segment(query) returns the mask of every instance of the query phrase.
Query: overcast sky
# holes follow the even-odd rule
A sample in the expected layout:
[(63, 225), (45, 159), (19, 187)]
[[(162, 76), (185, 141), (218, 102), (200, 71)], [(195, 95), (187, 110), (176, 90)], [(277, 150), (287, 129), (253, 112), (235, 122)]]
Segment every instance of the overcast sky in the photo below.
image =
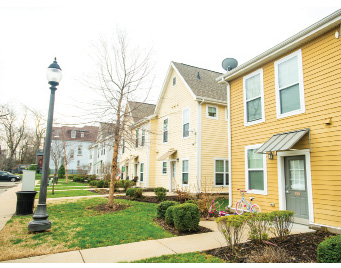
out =
[(86, 89), (77, 81), (90, 70), (91, 43), (96, 42), (102, 34), (106, 36), (118, 27), (126, 31), (132, 45), (136, 45), (148, 48), (153, 47), (155, 63), (155, 83), (149, 98), (149, 103), (156, 103), (161, 88), (171, 61), (179, 62), (224, 73), (221, 64), (222, 60), (228, 57), (236, 58), (240, 65), (288, 38), (340, 8), (340, 2), (332, 0), (308, 1), (291, 0), (279, 1), (235, 1), (227, 0), (223, 1), (177, 0), (167, 1), (131, 0), (111, 1), (99, 0), (93, 1), (59, 0), (51, 1), (47, 0), (33, 1), (0, 0), (0, 104), (25, 105), (47, 113), (50, 92), (46, 78), (46, 69), (56, 57), (63, 71), (63, 78), (56, 93), (55, 115), (61, 123), (78, 123), (67, 116), (78, 112), (73, 107), (78, 99), (83, 100), (91, 97)]

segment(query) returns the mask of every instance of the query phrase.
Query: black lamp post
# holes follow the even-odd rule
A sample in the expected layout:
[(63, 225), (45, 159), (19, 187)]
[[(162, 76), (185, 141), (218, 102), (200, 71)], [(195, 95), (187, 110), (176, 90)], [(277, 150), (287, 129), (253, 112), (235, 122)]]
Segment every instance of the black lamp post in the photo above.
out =
[(39, 199), (36, 211), (33, 216), (33, 220), (28, 225), (28, 231), (35, 232), (43, 231), (51, 228), (51, 222), (48, 220), (48, 216), (46, 208), (46, 204), (47, 190), (49, 170), (49, 165), (51, 142), (52, 131), (53, 117), (55, 96), (55, 92), (62, 78), (62, 71), (55, 58), (54, 62), (48, 67), (47, 72), (47, 78), (48, 82), (51, 86), (50, 88), (51, 90), (49, 108), (47, 124), (44, 153), (41, 182), (40, 186)]

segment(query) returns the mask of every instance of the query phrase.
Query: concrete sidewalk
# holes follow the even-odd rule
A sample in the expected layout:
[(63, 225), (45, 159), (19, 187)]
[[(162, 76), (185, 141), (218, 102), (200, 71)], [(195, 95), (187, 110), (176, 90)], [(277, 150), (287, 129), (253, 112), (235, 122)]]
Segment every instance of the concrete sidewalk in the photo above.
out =
[[(185, 253), (192, 252), (203, 251), (226, 246), (225, 239), (218, 230), (216, 222), (212, 220), (207, 221), (203, 220), (200, 225), (212, 230), (212, 232), (206, 233), (175, 237), (155, 240), (151, 240), (119, 245), (97, 248), (72, 251), (61, 253), (33, 257), (7, 261), (3, 263), (108, 263), (127, 262), (132, 261), (169, 254)], [(16, 208), (16, 196), (15, 192), (21, 190), (21, 185), (10, 189), (0, 195), (0, 200), (1, 204), (6, 204), (6, 206), (0, 206), (0, 231), (15, 212)], [(291, 234), (309, 232), (315, 232), (304, 225), (294, 224)], [(241, 242), (245, 242), (247, 238), (247, 233), (245, 233)], [(75, 199), (74, 196), (69, 198), (57, 198), (60, 199)], [(98, 196), (87, 196), (82, 198), (89, 198)]]

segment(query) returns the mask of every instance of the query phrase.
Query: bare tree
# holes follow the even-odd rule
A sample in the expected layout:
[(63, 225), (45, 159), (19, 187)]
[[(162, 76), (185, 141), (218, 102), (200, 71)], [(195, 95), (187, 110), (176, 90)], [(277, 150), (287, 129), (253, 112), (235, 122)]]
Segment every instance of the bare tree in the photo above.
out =
[(151, 72), (153, 68), (151, 64), (151, 51), (144, 52), (142, 49), (131, 49), (128, 43), (126, 34), (118, 30), (113, 39), (109, 42), (102, 39), (96, 49), (96, 58), (97, 68), (95, 75), (86, 79), (86, 85), (95, 91), (100, 96), (100, 100), (94, 103), (92, 114), (100, 118), (104, 121), (112, 123), (114, 140), (111, 174), (109, 192), (108, 207), (114, 207), (114, 195), (115, 179), (119, 170), (117, 165), (119, 145), (123, 132), (127, 129), (125, 126), (125, 119), (128, 115), (124, 108), (128, 101), (135, 100), (145, 101), (151, 88), (153, 80), (151, 76)]
[(44, 115), (39, 111), (38, 110), (27, 107), (26, 107), (31, 113), (31, 115), (33, 118), (35, 126), (34, 131), (33, 143), (33, 147), (34, 155), (40, 147), (42, 145), (46, 130), (46, 119)]
[(55, 176), (56, 178), (58, 170), (58, 169), (61, 163), (61, 161), (63, 157), (64, 150), (63, 149), (63, 143), (58, 140), (52, 140), (50, 155), (55, 167), (54, 177)]
[(5, 115), (0, 117), (0, 123), (4, 131), (4, 135), (2, 138), (6, 144), (8, 151), (9, 157), (7, 165), (7, 169), (9, 170), (13, 169), (15, 163), (17, 151), (21, 142), (25, 135), (26, 125), (26, 121), (27, 112), (25, 111), (21, 119), (18, 118), (17, 112), (13, 109), (8, 106), (10, 105), (4, 105), (2, 108), (2, 113)]

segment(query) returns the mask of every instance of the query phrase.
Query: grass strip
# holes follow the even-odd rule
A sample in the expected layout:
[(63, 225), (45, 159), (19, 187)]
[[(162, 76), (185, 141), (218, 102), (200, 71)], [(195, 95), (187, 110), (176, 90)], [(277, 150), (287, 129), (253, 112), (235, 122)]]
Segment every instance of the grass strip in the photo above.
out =
[(219, 258), (209, 255), (203, 253), (195, 252), (195, 253), (173, 254), (169, 255), (165, 255), (158, 257), (149, 258), (137, 261), (132, 262), (135, 263), (224, 263), (224, 261)]

